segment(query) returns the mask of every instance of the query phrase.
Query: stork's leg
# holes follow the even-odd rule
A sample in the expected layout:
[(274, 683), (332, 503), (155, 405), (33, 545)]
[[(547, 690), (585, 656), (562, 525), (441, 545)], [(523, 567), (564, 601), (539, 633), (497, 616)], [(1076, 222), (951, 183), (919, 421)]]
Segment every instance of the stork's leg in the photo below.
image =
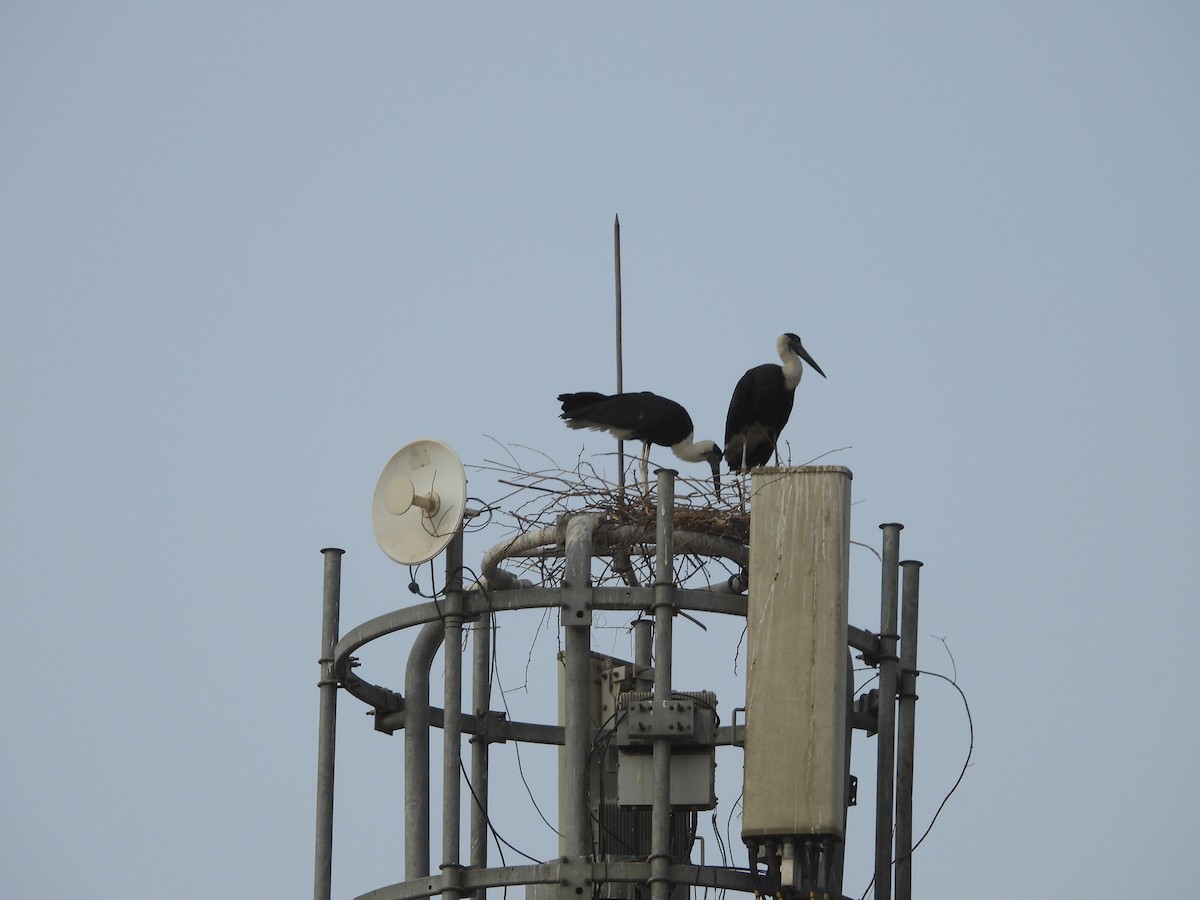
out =
[(739, 471), (738, 485), (740, 510), (744, 513), (746, 506), (746, 496), (745, 483), (747, 467), (748, 441), (744, 437), (742, 442), (741, 467)]
[(650, 449), (650, 444), (647, 442), (643, 444), (643, 450), (641, 460), (641, 477), (642, 481), (643, 495), (648, 495), (648, 461)]

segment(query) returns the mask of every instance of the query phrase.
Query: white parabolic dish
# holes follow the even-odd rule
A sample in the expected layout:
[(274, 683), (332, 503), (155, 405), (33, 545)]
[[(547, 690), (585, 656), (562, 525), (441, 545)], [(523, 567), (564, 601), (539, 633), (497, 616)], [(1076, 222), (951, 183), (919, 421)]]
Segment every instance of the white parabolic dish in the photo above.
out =
[(400, 564), (415, 565), (430, 560), (443, 550), (461, 526), (464, 516), (466, 496), (466, 482), (464, 469), (455, 451), (443, 442), (432, 439), (422, 439), (403, 446), (388, 462), (378, 480), (372, 503), (372, 525), (377, 542), (386, 555)]

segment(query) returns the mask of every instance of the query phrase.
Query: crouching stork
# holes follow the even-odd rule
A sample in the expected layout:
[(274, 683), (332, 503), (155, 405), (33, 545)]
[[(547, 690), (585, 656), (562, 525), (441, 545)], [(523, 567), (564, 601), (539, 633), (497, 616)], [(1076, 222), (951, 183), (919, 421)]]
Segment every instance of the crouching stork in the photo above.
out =
[(562, 405), (561, 417), (570, 428), (604, 431), (621, 440), (640, 440), (643, 444), (640, 469), (643, 485), (648, 487), (648, 461), (651, 444), (667, 447), (680, 459), (689, 462), (708, 461), (712, 470), (714, 489), (720, 491), (719, 465), (722, 455), (722, 449), (711, 440), (694, 441), (694, 426), (691, 418), (683, 406), (662, 396), (643, 391), (610, 395), (594, 392), (563, 393), (557, 396)]

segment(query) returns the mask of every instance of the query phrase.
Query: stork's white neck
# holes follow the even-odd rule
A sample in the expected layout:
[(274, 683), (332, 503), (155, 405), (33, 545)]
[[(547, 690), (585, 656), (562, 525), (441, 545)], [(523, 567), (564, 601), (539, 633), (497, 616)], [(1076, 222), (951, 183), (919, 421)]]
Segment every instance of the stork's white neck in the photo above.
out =
[(671, 446), (672, 452), (679, 458), (688, 462), (697, 462), (706, 461), (711, 453), (715, 450), (716, 444), (712, 441), (706, 440), (695, 443), (691, 433), (683, 441)]
[(794, 391), (801, 381), (803, 370), (803, 365), (799, 356), (792, 350), (786, 335), (781, 335), (777, 340), (777, 351), (781, 360), (785, 386), (788, 391)]

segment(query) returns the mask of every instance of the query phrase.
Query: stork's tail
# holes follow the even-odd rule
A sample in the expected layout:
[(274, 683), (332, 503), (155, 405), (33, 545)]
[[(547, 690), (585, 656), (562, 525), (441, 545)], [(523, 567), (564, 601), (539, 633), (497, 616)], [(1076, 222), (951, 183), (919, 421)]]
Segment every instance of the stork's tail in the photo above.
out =
[(562, 404), (561, 418), (568, 419), (577, 415), (584, 409), (608, 398), (605, 394), (597, 392), (560, 393), (557, 398)]

